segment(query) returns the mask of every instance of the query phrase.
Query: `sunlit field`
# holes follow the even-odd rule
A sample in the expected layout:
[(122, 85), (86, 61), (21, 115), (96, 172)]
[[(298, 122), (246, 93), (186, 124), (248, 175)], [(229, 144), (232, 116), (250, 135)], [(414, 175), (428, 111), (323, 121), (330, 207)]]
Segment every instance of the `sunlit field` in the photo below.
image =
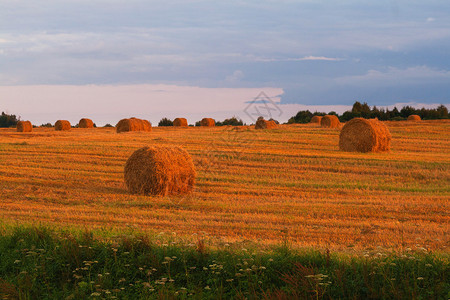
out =
[[(255, 130), (249, 127), (181, 128), (153, 128), (152, 132), (116, 133), (114, 128), (72, 129), (68, 132), (57, 132), (50, 128), (35, 128), (32, 133), (19, 133), (12, 129), (0, 129), (0, 214), (3, 224), (45, 224), (61, 227), (119, 230), (131, 227), (149, 233), (174, 233), (187, 239), (196, 239), (197, 235), (207, 236), (211, 245), (238, 242), (256, 242), (261, 245), (273, 245), (287, 242), (293, 247), (306, 247), (327, 248), (341, 251), (354, 250), (358, 251), (379, 246), (388, 249), (424, 248), (435, 251), (446, 251), (449, 242), (450, 200), (450, 121), (423, 121), (419, 122), (386, 122), (392, 135), (391, 149), (389, 153), (346, 153), (338, 150), (339, 130), (322, 128), (315, 125), (285, 125), (269, 130)], [(123, 171), (126, 160), (136, 149), (148, 145), (181, 145), (192, 155), (197, 172), (197, 182), (192, 194), (181, 197), (154, 197), (129, 194), (124, 184)]]

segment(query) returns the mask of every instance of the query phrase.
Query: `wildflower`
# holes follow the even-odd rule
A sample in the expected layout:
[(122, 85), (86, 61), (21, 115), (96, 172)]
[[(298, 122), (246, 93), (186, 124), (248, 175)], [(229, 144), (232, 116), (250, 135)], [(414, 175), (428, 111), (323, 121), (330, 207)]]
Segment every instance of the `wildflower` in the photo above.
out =
[(273, 259), (271, 258), (268, 259), (269, 262), (273, 262)]
[(212, 289), (208, 286), (207, 286), (203, 289), (207, 290), (211, 290)]
[(396, 266), (396, 264), (394, 263), (390, 263), (391, 266)]
[(90, 295), (93, 297), (99, 297), (101, 294), (97, 292), (94, 292)]
[(22, 261), (20, 260), (16, 260), (15, 259), (14, 264), (20, 263)]
[(423, 280), (425, 278), (421, 277), (418, 277), (417, 280)]

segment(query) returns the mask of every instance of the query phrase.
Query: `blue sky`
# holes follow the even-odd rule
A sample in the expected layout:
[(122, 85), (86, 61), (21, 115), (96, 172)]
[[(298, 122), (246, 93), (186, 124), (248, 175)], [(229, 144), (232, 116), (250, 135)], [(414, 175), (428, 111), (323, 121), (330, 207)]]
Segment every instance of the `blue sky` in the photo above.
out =
[[(82, 86), (158, 85), (192, 87), (211, 89), (248, 89), (281, 91), (278, 95), (270, 94), (282, 105), (351, 105), (355, 100), (366, 101), (371, 105), (388, 106), (396, 103), (449, 104), (450, 84), (450, 0), (313, 1), (188, 1), (106, 1), (0, 0), (0, 104), (8, 109), (12, 101), (18, 99), (1, 92), (2, 87), (41, 86)], [(34, 101), (41, 101), (42, 97), (34, 94)], [(211, 99), (209, 105), (216, 107), (215, 99)], [(22, 108), (12, 105), (15, 110)]]

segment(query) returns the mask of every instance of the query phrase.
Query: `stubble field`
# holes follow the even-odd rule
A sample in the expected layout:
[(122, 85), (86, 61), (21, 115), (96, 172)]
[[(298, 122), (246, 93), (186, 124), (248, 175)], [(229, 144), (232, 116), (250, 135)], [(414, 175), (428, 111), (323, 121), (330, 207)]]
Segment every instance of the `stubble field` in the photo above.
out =
[[(351, 249), (362, 250), (379, 246), (389, 249), (421, 247), (446, 252), (449, 244), (450, 196), (450, 121), (424, 121), (420, 122), (386, 122), (392, 136), (390, 153), (346, 153), (338, 150), (339, 130), (321, 128), (315, 125), (284, 125), (276, 129), (257, 131), (250, 127), (182, 128), (155, 128), (149, 133), (140, 132), (116, 134), (114, 128), (72, 129), (68, 132), (56, 132), (51, 128), (35, 128), (32, 133), (18, 133), (13, 129), (0, 129), (0, 218), (4, 224), (43, 224), (94, 229), (119, 230), (131, 227), (148, 232), (173, 232), (188, 239), (196, 239), (196, 235), (207, 235), (213, 244), (247, 241), (270, 245), (288, 242), (295, 247), (311, 246), (339, 250)], [(123, 182), (123, 169), (127, 158), (137, 149), (147, 145), (181, 145), (192, 155), (197, 171), (197, 183), (193, 193), (184, 197), (156, 197), (129, 195)]]

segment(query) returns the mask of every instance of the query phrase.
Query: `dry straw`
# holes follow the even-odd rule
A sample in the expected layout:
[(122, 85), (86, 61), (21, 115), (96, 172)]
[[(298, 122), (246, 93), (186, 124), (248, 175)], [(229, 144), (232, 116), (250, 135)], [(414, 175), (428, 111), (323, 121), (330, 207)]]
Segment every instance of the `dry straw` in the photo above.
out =
[(418, 115), (409, 115), (407, 119), (409, 121), (421, 121), (421, 117)]
[(17, 128), (17, 132), (31, 132), (33, 127), (31, 122), (29, 121), (18, 121), (16, 128)]
[(326, 115), (321, 118), (320, 124), (322, 127), (333, 128), (339, 128), (340, 126), (340, 122), (336, 115)]
[(60, 131), (66, 131), (71, 129), (71, 125), (69, 121), (65, 120), (58, 120), (55, 124), (55, 130)]
[(118, 133), (132, 131), (146, 131), (148, 132), (152, 130), (152, 128), (151, 124), (148, 120), (144, 120), (136, 118), (130, 118), (128, 119), (123, 119), (119, 121), (116, 125), (116, 132)]
[(83, 118), (79, 121), (78, 127), (81, 128), (94, 128), (94, 124), (92, 120), (91, 119)]
[(125, 184), (130, 192), (134, 194), (155, 195), (159, 195), (163, 196), (170, 195), (177, 195), (191, 192), (194, 186), (196, 174), (193, 162), (191, 157), (185, 150), (180, 147), (156, 146), (145, 147), (135, 151), (128, 159), (125, 166), (124, 173)]
[(173, 122), (173, 126), (182, 127), (186, 127), (188, 126), (188, 122), (187, 121), (185, 118), (176, 118)]
[(358, 152), (376, 152), (389, 151), (390, 147), (391, 135), (385, 124), (377, 119), (354, 118), (345, 124), (340, 133), (339, 140), (339, 147), (341, 151)]
[(276, 128), (277, 126), (278, 125), (274, 122), (276, 121), (270, 120), (269, 121), (262, 119), (258, 119), (255, 125), (255, 129), (267, 129)]
[(311, 119), (310, 123), (315, 123), (320, 125), (322, 117), (323, 116), (313, 116)]
[(215, 125), (215, 120), (211, 118), (204, 118), (200, 121), (200, 125), (206, 127), (214, 127)]

